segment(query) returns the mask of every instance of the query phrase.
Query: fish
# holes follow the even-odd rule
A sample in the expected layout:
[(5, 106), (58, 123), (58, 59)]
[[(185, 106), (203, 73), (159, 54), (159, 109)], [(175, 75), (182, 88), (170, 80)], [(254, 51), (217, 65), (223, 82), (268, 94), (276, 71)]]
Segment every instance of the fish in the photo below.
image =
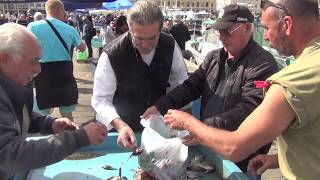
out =
[(117, 169), (109, 165), (105, 165), (101, 167), (104, 169), (107, 170), (117, 170)]

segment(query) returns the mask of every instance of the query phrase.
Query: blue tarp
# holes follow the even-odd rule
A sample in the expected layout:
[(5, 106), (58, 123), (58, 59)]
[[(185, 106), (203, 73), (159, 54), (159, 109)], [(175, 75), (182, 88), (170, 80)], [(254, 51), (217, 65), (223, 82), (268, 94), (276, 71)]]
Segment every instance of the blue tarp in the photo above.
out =
[(102, 3), (102, 8), (109, 10), (115, 10), (128, 9), (132, 7), (133, 5), (133, 3), (129, 0), (117, 0), (113, 2), (108, 2)]
[(76, 2), (67, 1), (62, 2), (64, 3), (65, 10), (70, 11), (70, 10), (83, 9), (89, 9), (93, 8), (100, 9), (102, 5), (102, 3), (96, 2), (86, 3), (78, 2), (74, 3)]
[[(48, 0), (0, 0), (0, 3), (30, 3), (41, 2), (45, 2)], [(75, 3), (96, 3), (111, 2), (116, 1), (114, 0), (65, 0), (67, 1)]]

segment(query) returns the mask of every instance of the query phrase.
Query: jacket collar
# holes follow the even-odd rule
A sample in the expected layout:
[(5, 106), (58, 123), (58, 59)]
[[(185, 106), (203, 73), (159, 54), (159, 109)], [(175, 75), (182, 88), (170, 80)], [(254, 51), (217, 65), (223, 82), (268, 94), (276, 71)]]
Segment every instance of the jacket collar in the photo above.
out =
[(1, 72), (0, 73), (0, 86), (4, 91), (7, 95), (12, 104), (15, 111), (18, 116), (19, 120), (20, 120), (21, 111), (23, 106), (27, 104), (29, 112), (32, 110), (33, 103), (31, 98), (33, 98), (32, 94), (33, 94), (31, 86), (32, 85), (30, 82), (28, 86), (22, 87), (13, 81), (9, 79)]
[[(249, 40), (247, 45), (245, 47), (237, 57), (234, 57), (234, 61), (233, 59), (234, 63), (232, 64), (237, 64), (235, 63), (241, 61), (246, 54), (255, 46), (258, 44), (253, 40), (252, 35)], [(223, 59), (227, 59), (228, 57), (228, 52), (223, 49), (225, 48), (222, 48), (222, 56), (221, 56)]]

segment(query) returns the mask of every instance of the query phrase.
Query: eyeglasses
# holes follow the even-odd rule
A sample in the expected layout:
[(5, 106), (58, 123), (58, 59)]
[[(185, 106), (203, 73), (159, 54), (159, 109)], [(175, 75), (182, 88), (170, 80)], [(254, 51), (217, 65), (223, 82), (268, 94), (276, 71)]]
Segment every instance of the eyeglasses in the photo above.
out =
[(156, 41), (159, 37), (160, 34), (158, 34), (154, 36), (147, 38), (138, 37), (134, 36), (132, 32), (130, 32), (131, 36), (132, 36), (132, 40), (135, 42), (140, 42), (145, 41), (143, 42), (148, 42), (148, 43)]
[(229, 28), (225, 29), (217, 30), (215, 32), (216, 35), (220, 36), (221, 35), (225, 35), (229, 37), (231, 37), (232, 33), (239, 29), (242, 25), (243, 27), (243, 24), (241, 24), (235, 28), (231, 30)]
[(268, 0), (261, 0), (260, 8), (263, 9), (267, 7), (272, 7), (277, 8), (283, 10), (287, 15), (291, 15), (290, 14), (287, 8), (283, 5), (279, 3), (274, 3)]

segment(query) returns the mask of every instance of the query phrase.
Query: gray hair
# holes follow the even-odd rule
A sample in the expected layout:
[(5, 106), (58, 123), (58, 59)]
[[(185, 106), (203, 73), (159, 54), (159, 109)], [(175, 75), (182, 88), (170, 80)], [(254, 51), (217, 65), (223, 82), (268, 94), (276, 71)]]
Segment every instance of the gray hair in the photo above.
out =
[(17, 62), (21, 60), (22, 59), (23, 51), (25, 47), (25, 42), (27, 42), (30, 38), (30, 37), (35, 39), (36, 40), (35, 36), (30, 32), (28, 31), (26, 27), (15, 23), (6, 23), (0, 26), (0, 53), (5, 53), (9, 55), (13, 60)]
[(153, 23), (158, 22), (160, 23), (159, 31), (161, 31), (164, 21), (164, 17), (160, 8), (159, 9), (159, 4), (151, 0), (140, 0), (142, 1), (137, 1), (135, 5), (129, 11), (128, 15), (128, 19), (127, 21), (130, 28), (131, 28), (133, 22), (143, 26), (145, 25), (149, 25)]
[(34, 17), (34, 21), (38, 21), (44, 19), (44, 17), (42, 13), (40, 12), (35, 12)]

